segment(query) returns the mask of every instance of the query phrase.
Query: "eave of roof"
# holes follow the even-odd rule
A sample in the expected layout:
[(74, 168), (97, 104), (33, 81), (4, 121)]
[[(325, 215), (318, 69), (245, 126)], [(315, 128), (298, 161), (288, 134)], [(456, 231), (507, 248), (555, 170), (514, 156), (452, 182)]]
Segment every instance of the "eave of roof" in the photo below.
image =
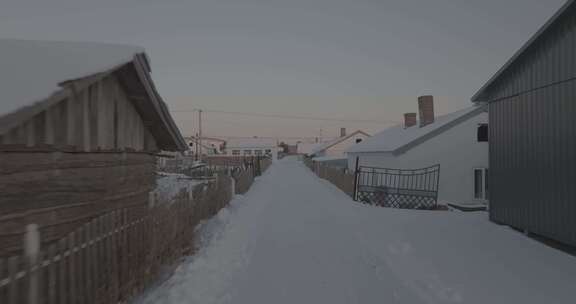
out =
[(359, 130), (356, 131), (344, 137), (340, 137), (324, 145), (317, 148), (311, 152), (312, 155), (326, 150), (332, 147), (333, 146), (338, 144), (358, 134), (362, 134), (368, 137), (370, 137), (370, 135), (363, 131)]
[(168, 134), (170, 135), (171, 143), (160, 148), (164, 150), (179, 151), (183, 151), (187, 149), (187, 145), (169, 112), (166, 105), (163, 101), (158, 93), (150, 76), (150, 66), (147, 55), (143, 51), (134, 53), (133, 58), (127, 58), (121, 62), (116, 62), (116, 66), (111, 66), (104, 70), (96, 70), (90, 74), (86, 70), (86, 73), (78, 77), (70, 79), (61, 79), (59, 83), (53, 85), (60, 85), (59, 89), (42, 99), (35, 102), (33, 101), (16, 110), (4, 115), (0, 115), (0, 134), (6, 132), (23, 121), (28, 119), (41, 112), (52, 105), (71, 95), (73, 90), (80, 90), (95, 83), (112, 74), (130, 65), (133, 66), (139, 80), (146, 91), (147, 98), (155, 112), (156, 112)]
[[(469, 119), (487, 111), (486, 105), (472, 107), (469, 111), (462, 114), (427, 132), (417, 137), (392, 149), (370, 149), (362, 150), (362, 145), (366, 145), (366, 142), (354, 146), (352, 150), (346, 151), (349, 153), (390, 153), (394, 155), (400, 155), (430, 139), (452, 128)], [(379, 138), (379, 133), (370, 138), (373, 140), (385, 140), (385, 138)], [(450, 115), (459, 112), (459, 111), (452, 113), (446, 115)], [(391, 128), (397, 128), (397, 126)], [(418, 128), (420, 127), (416, 126), (414, 127)], [(382, 131), (386, 133), (386, 130)]]
[(491, 77), (488, 82), (481, 87), (473, 96), (471, 99), (474, 102), (479, 102), (486, 101), (484, 95), (487, 90), (504, 74), (504, 72), (510, 68), (532, 45), (548, 32), (548, 31), (572, 6), (572, 5), (576, 4), (576, 0), (569, 0), (531, 37), (496, 73), (496, 74)]

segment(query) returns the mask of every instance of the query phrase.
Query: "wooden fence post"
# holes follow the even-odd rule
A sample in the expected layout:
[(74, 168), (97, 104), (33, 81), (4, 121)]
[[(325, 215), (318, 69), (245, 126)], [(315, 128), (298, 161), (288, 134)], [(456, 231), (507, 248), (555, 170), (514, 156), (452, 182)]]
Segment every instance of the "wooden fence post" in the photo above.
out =
[(27, 304), (39, 304), (39, 280), (40, 264), (38, 260), (39, 255), (40, 251), (40, 237), (37, 224), (30, 224), (26, 226), (26, 231), (24, 243), (25, 255), (27, 265), (28, 275), (28, 295)]
[(236, 193), (236, 181), (232, 176), (228, 177), (230, 178), (231, 197), (231, 198), (235, 198), (234, 197)]

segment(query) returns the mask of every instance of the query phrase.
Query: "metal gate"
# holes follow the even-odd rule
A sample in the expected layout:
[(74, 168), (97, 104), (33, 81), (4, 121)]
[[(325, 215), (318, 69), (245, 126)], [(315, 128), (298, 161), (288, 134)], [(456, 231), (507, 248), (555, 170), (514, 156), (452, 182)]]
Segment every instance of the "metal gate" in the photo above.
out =
[(359, 166), (357, 165), (355, 177), (354, 199), (357, 201), (378, 206), (405, 209), (422, 209), (431, 210), (437, 207), (438, 190), (440, 174), (440, 165), (435, 165), (430, 167), (419, 169), (395, 169)]

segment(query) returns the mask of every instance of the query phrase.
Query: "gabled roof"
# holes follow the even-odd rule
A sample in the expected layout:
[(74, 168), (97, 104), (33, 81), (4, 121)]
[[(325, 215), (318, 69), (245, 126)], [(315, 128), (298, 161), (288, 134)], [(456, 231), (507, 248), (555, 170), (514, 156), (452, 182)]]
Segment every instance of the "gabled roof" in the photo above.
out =
[(504, 66), (499, 69), (496, 74), (492, 76), (489, 80), (471, 99), (474, 102), (486, 101), (484, 96), (486, 92), (494, 83), (498, 81), (505, 72), (507, 70), (512, 66), (538, 41), (542, 39), (561, 18), (567, 14), (569, 10), (573, 8), (576, 4), (576, 0), (569, 0), (543, 25), (517, 52), (506, 62)]
[(150, 65), (143, 48), (135, 46), (97, 43), (37, 41), (6, 39), (0, 39), (0, 135), (21, 122), (32, 117), (65, 97), (65, 93), (68, 83), (81, 82), (88, 85), (101, 79), (106, 75), (117, 72), (137, 78), (138, 86), (146, 96), (141, 102), (149, 113), (148, 117), (154, 119), (152, 128), (159, 129), (151, 133), (157, 137), (160, 150), (186, 150), (186, 144), (163, 101), (155, 88), (150, 75)]
[(423, 142), (485, 111), (485, 106), (474, 106), (445, 115), (437, 117), (434, 122), (421, 128), (418, 123), (414, 126), (406, 128), (402, 125), (398, 125), (387, 129), (369, 138), (362, 142), (351, 147), (347, 152), (354, 153), (388, 152), (398, 154), (402, 153)]
[(277, 147), (277, 140), (270, 138), (261, 138), (258, 137), (254, 138), (237, 138), (231, 139), (226, 142), (226, 149), (237, 148), (272, 148)]
[(359, 130), (356, 131), (346, 136), (337, 138), (328, 142), (324, 143), (321, 145), (315, 148), (312, 152), (312, 154), (316, 154), (320, 152), (324, 151), (340, 143), (345, 141), (350, 138), (360, 134), (366, 136), (366, 137), (370, 137), (370, 135), (363, 131)]
[(297, 152), (303, 154), (311, 154), (314, 150), (323, 145), (322, 143), (306, 143), (302, 142), (297, 144)]

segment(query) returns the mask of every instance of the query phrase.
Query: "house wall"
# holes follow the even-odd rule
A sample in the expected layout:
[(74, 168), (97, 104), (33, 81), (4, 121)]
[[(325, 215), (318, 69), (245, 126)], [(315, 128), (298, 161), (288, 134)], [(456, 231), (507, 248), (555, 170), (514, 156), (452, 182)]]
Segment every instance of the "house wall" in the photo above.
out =
[[(249, 156), (255, 156), (254, 152), (252, 151), (257, 150), (262, 150), (263, 152), (268, 149), (272, 151), (272, 160), (277, 160), (278, 158), (278, 147), (258, 147), (254, 146), (256, 147), (240, 147), (242, 148), (234, 147), (226, 147), (226, 156), (244, 156), (244, 151), (249, 150), (253, 153)], [(240, 155), (233, 155), (233, 150), (240, 150)]]
[(46, 109), (32, 118), (13, 128), (5, 134), (0, 134), (0, 149), (4, 150), (15, 146), (64, 148), (87, 152), (101, 150), (108, 151), (115, 150), (148, 151), (153, 152), (157, 150), (156, 141), (149, 131), (124, 90), (114, 75), (111, 75), (81, 91), (72, 93), (66, 98)]
[(576, 247), (576, 161), (576, 61), (576, 5), (572, 5), (547, 34), (530, 48), (522, 59), (508, 69), (484, 94), (489, 102), (490, 120), (490, 176), (491, 198), (490, 218), (494, 221), (547, 237)]
[(373, 153), (348, 153), (348, 168), (353, 172), (355, 168), (356, 157), (360, 156), (360, 165), (377, 167), (401, 169), (416, 169), (441, 164), (439, 191), (439, 200), (449, 202), (464, 204), (479, 203), (474, 198), (474, 187), (473, 168), (488, 168), (488, 142), (477, 142), (477, 129), (479, 124), (488, 122), (488, 113), (481, 113), (469, 119), (399, 155), (381, 152)]
[(143, 209), (147, 206), (149, 192), (155, 188), (155, 167), (156, 157), (151, 153), (157, 150), (156, 143), (133, 104), (118, 81), (115, 76), (110, 76), (82, 90), (71, 94), (0, 137), (0, 257), (20, 250), (23, 230), (28, 223), (39, 224), (43, 240), (48, 242), (58, 239), (77, 227), (102, 213), (119, 208)]
[(356, 140), (360, 138), (363, 142), (366, 138), (370, 137), (369, 136), (362, 134), (357, 134), (353, 136), (327, 149), (322, 154), (317, 156), (322, 156), (339, 157), (346, 158), (345, 151), (349, 149), (352, 146), (356, 144)]
[(22, 237), (26, 224), (35, 223), (39, 225), (43, 240), (47, 242), (57, 239), (98, 215), (115, 209), (124, 208), (140, 209), (147, 208), (149, 192), (155, 188), (155, 156), (144, 153), (77, 153), (55, 152), (0, 152), (0, 257), (21, 249)]

